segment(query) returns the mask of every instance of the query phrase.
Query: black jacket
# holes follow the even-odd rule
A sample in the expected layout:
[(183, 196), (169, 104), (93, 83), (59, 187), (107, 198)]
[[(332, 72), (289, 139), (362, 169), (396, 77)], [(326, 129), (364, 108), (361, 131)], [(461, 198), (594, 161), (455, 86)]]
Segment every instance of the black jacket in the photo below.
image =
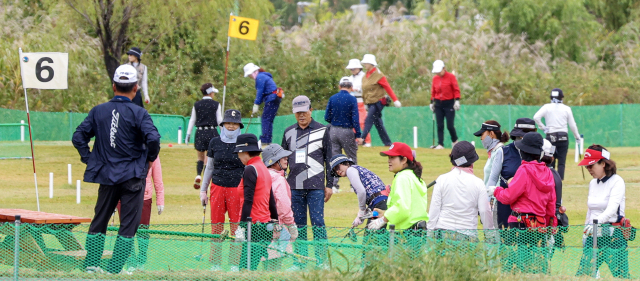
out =
[[(330, 160), (332, 156), (331, 149), (331, 143), (329, 137), (329, 128), (313, 120), (306, 129), (301, 129), (297, 123), (289, 127), (285, 130), (282, 142), (282, 148), (293, 152), (289, 157), (289, 167), (290, 171), (287, 180), (292, 189), (322, 189), (326, 187), (331, 187), (333, 183), (333, 177), (330, 172)], [(304, 151), (306, 157), (304, 163), (296, 163), (296, 158), (297, 150)]]

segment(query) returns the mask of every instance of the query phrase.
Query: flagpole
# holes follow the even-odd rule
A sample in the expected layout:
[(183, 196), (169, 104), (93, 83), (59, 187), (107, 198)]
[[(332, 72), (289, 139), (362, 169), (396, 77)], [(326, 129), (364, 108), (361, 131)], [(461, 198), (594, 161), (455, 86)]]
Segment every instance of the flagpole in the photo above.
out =
[(32, 161), (34, 177), (36, 195), (37, 205), (37, 210), (40, 211), (39, 198), (37, 180), (35, 161), (32, 134), (32, 129), (30, 119), (27, 91), (25, 87), (24, 86), (24, 77), (22, 71), (22, 51), (20, 47), (19, 50), (20, 62), (21, 74), (21, 78), (24, 92), (26, 109), (27, 117), (28, 121), (29, 133), (31, 149)]
[[(225, 71), (224, 78), (223, 93), (222, 112), (224, 113), (225, 108), (226, 88), (227, 83), (228, 65), (229, 58), (230, 42), (230, 36), (228, 36), (227, 47), (226, 52)], [(230, 16), (233, 16), (233, 13), (230, 13)]]

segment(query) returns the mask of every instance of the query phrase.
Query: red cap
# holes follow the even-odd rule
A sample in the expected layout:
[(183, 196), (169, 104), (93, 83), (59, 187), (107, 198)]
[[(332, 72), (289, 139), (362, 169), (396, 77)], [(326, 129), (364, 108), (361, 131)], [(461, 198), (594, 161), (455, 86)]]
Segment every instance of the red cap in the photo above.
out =
[(599, 151), (591, 149), (587, 149), (585, 153), (585, 158), (577, 165), (580, 166), (589, 166), (594, 164), (598, 162), (599, 160), (604, 159), (610, 159), (610, 154), (607, 150)]
[(390, 147), (388, 151), (379, 152), (381, 156), (401, 156), (405, 157), (409, 160), (414, 162), (414, 158), (412, 150), (408, 145), (400, 142), (394, 142)]

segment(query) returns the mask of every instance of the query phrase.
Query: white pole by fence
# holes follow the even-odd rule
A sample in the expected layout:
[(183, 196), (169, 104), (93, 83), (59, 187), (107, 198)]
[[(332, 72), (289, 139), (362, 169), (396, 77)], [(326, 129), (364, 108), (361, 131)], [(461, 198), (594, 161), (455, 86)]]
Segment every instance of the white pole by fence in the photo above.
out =
[(72, 183), (72, 168), (71, 164), (68, 164), (68, 184), (71, 185)]
[(180, 125), (178, 128), (178, 144), (182, 144), (182, 128)]
[(76, 203), (79, 204), (80, 204), (81, 200), (81, 180), (77, 180), (76, 195)]
[[(22, 125), (20, 126), (21, 138), (21, 142), (24, 142), (25, 140), (25, 136), (24, 132), (25, 134), (24, 126)], [(21, 120), (21, 124), (24, 124), (24, 120)]]
[(414, 148), (418, 148), (418, 130), (417, 126), (415, 126), (413, 127), (414, 141)]
[(49, 198), (53, 198), (53, 173), (50, 173), (49, 184)]

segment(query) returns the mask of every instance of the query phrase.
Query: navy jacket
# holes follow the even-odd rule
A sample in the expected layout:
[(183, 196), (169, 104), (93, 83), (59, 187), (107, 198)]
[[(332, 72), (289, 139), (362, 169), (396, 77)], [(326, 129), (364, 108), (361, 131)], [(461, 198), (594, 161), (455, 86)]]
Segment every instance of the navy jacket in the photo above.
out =
[(325, 121), (329, 122), (332, 126), (336, 126), (346, 128), (352, 128), (356, 131), (355, 135), (356, 139), (361, 137), (361, 130), (359, 122), (359, 114), (358, 110), (357, 99), (347, 91), (342, 90), (331, 97), (328, 102), (325, 113)]
[(503, 159), (502, 168), (500, 176), (500, 186), (504, 188), (508, 188), (508, 184), (507, 181), (513, 177), (520, 166), (522, 161), (521, 157), (516, 147), (514, 142), (513, 142), (503, 147)]
[[(302, 129), (297, 123), (285, 129), (284, 135), (282, 141), (282, 148), (293, 152), (289, 157), (289, 173), (287, 180), (291, 189), (322, 189), (333, 186), (333, 177), (330, 172), (331, 167), (330, 162), (332, 155), (328, 128), (314, 120), (312, 120), (307, 128)], [(296, 163), (296, 154), (298, 150), (304, 152), (304, 163)]]
[[(110, 101), (94, 107), (85, 119), (77, 128), (71, 140), (81, 156), (81, 161), (87, 165), (84, 175), (84, 181), (106, 185), (112, 185), (119, 184), (133, 178), (147, 178), (148, 161), (153, 161), (157, 158), (160, 148), (160, 136), (148, 112), (143, 108), (134, 104), (127, 97), (117, 96)], [(95, 136), (94, 148), (90, 152), (89, 145), (90, 139)]]
[(273, 101), (277, 99), (277, 95), (273, 92), (277, 90), (277, 87), (273, 79), (271, 74), (267, 72), (259, 72), (255, 80), (256, 96), (254, 103), (258, 105), (263, 102), (267, 103)]

